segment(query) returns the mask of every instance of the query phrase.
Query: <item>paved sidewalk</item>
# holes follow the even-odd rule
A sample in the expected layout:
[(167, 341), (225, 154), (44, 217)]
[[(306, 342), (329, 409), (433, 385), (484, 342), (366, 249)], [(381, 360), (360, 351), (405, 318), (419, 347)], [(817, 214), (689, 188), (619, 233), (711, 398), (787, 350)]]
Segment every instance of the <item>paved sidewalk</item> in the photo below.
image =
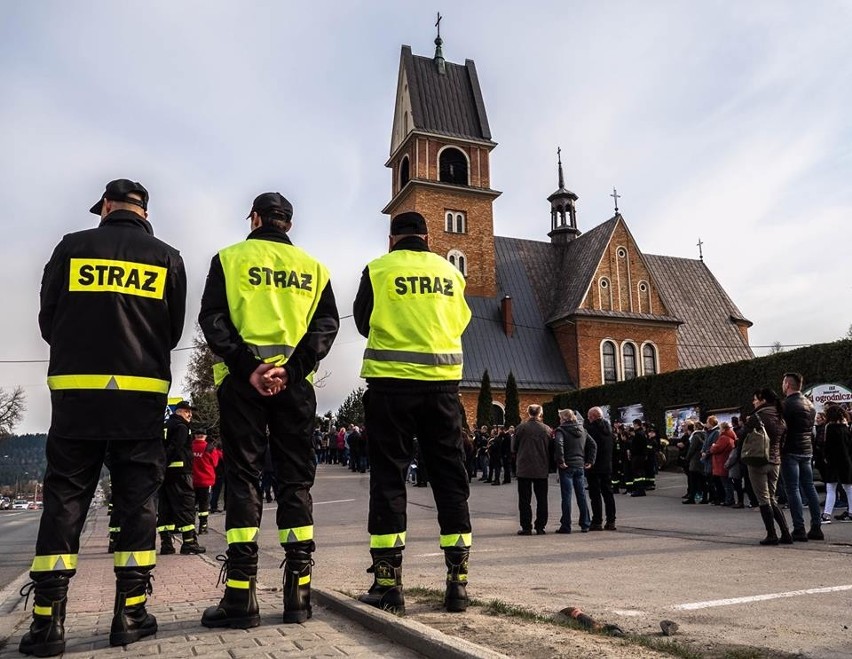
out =
[[(66, 621), (66, 656), (77, 658), (140, 657), (152, 656), (238, 659), (244, 657), (317, 657), (336, 656), (413, 658), (421, 656), (391, 641), (384, 635), (371, 632), (328, 608), (313, 604), (313, 618), (302, 624), (282, 624), (281, 584), (259, 584), (258, 595), (262, 618), (261, 626), (250, 630), (208, 629), (199, 625), (203, 609), (219, 601), (223, 586), (216, 586), (219, 568), (212, 556), (158, 556), (153, 593), (149, 599), (148, 611), (157, 617), (159, 630), (157, 634), (125, 647), (110, 647), (108, 640), (114, 597), (113, 556), (107, 553), (107, 517), (100, 511), (91, 516), (82, 543), (77, 576), (71, 581)], [(2, 656), (23, 656), (16, 653), (19, 641), (28, 628), (29, 615), (24, 613), (22, 600), (11, 616), (16, 622), (6, 646), (0, 650)]]

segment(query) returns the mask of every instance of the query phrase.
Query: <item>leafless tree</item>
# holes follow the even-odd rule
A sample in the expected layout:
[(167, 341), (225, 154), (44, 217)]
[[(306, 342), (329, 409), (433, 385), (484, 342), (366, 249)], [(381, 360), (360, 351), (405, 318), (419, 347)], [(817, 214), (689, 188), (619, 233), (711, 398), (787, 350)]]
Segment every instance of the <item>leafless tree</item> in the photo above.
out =
[(10, 392), (4, 389), (0, 389), (0, 438), (11, 434), (16, 425), (23, 419), (23, 413), (26, 409), (25, 402), (25, 395), (22, 387), (17, 386)]

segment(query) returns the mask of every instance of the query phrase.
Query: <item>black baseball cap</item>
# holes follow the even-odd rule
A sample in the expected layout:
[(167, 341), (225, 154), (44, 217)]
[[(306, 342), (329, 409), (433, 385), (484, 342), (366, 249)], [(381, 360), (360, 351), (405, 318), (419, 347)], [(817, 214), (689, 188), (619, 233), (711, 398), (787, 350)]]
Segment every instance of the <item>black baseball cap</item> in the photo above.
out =
[(208, 434), (206, 428), (201, 427), (195, 429), (193, 434), (196, 435), (201, 435), (205, 436)]
[(291, 220), (293, 213), (293, 209), (292, 205), (284, 196), (277, 192), (268, 192), (258, 195), (254, 200), (251, 211), (247, 217), (250, 217), (252, 213), (256, 212), (260, 214), (277, 214), (283, 216), (287, 221)]
[(421, 214), (416, 212), (405, 212), (394, 217), (391, 221), (390, 235), (398, 236), (399, 235), (424, 235), (428, 234), (428, 228), (425, 220)]
[(187, 409), (191, 411), (196, 411), (197, 408), (191, 406), (189, 402), (185, 400), (182, 400), (175, 405), (175, 410), (183, 409)]
[[(129, 179), (117, 179), (108, 183), (101, 198), (96, 204), (91, 207), (90, 212), (100, 216), (104, 200), (121, 201), (139, 206), (146, 211), (149, 198), (149, 193), (141, 183), (128, 180)], [(141, 200), (128, 196), (132, 193), (140, 196)]]

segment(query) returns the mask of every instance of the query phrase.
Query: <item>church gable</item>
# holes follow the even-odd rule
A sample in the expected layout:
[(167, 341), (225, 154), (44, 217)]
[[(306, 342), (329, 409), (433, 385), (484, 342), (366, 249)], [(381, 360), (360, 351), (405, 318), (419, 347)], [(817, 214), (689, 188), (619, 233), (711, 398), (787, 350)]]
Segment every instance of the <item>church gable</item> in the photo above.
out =
[(669, 310), (661, 297), (659, 287), (640, 250), (622, 217), (618, 214), (616, 223), (608, 243), (604, 249), (594, 274), (588, 285), (585, 296), (579, 308), (588, 312), (601, 311), (671, 318)]

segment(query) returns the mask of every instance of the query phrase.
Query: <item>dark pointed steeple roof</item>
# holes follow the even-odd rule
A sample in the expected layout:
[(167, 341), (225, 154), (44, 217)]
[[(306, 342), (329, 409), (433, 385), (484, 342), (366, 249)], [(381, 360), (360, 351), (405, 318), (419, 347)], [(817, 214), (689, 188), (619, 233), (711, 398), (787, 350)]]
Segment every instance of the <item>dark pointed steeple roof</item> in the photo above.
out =
[[(491, 134), (474, 61), (467, 58), (464, 65), (444, 61), (440, 46), (436, 38), (436, 54), (434, 58), (413, 55), (410, 46), (403, 45), (401, 55), (401, 64), (405, 72), (411, 102), (413, 129), (429, 133), (487, 141), (491, 141)], [(437, 64), (439, 55), (444, 65), (444, 73), (440, 74)]]
[(558, 189), (547, 198), (550, 202), (564, 198), (569, 198), (573, 201), (578, 200), (578, 196), (571, 191), (565, 188), (563, 169), (561, 159), (561, 147), (557, 149), (558, 156)]

